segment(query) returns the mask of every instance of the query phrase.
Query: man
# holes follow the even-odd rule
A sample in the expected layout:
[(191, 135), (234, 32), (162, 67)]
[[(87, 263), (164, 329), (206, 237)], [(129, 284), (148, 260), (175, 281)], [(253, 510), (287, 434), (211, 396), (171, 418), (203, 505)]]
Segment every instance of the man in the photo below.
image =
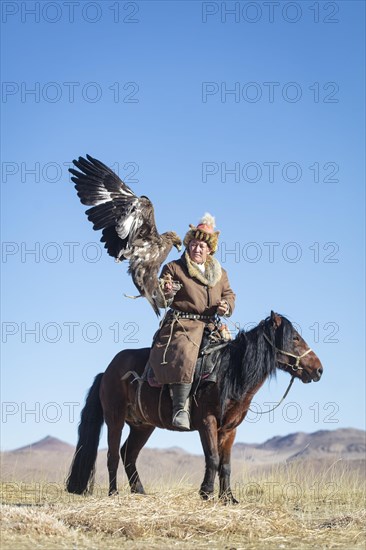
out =
[(230, 286), (226, 272), (213, 255), (217, 251), (219, 231), (214, 231), (215, 219), (209, 214), (205, 214), (197, 226), (191, 225), (184, 239), (185, 251), (180, 259), (164, 265), (161, 275), (163, 290), (167, 305), (171, 307), (164, 319), (162, 325), (155, 338), (150, 355), (149, 362), (159, 383), (170, 385), (173, 403), (173, 426), (179, 429), (190, 430), (189, 412), (185, 409), (191, 387), (200, 346), (205, 328), (215, 328), (215, 316), (230, 316), (233, 312), (235, 301), (235, 295)]

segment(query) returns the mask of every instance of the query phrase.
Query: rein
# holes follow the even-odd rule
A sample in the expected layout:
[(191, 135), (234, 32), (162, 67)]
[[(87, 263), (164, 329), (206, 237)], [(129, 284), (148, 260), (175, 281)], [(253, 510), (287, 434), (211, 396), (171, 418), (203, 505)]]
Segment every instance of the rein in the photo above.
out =
[(273, 411), (280, 406), (280, 404), (284, 401), (288, 394), (294, 381), (295, 377), (296, 376), (292, 375), (290, 382), (283, 396), (280, 400), (273, 408), (266, 411), (253, 411), (252, 409), (248, 408), (249, 411), (258, 414), (265, 414), (269, 413)]
[[(265, 332), (263, 332), (263, 336), (267, 341), (275, 350), (275, 352), (296, 359), (295, 364), (291, 364), (283, 361), (279, 361), (276, 357), (277, 362), (281, 365), (285, 365), (291, 368), (294, 373), (298, 371), (305, 370), (300, 364), (300, 360), (313, 350), (310, 348), (305, 352), (302, 355), (298, 356), (280, 349), (276, 347), (273, 343), (267, 336)], [(269, 413), (273, 411), (280, 406), (287, 396), (295, 379), (295, 375), (293, 374), (291, 378), (290, 382), (283, 396), (279, 402), (271, 409), (267, 411), (254, 411), (249, 408), (248, 410), (257, 414), (264, 414)], [(284, 367), (280, 366), (281, 370), (286, 370)]]

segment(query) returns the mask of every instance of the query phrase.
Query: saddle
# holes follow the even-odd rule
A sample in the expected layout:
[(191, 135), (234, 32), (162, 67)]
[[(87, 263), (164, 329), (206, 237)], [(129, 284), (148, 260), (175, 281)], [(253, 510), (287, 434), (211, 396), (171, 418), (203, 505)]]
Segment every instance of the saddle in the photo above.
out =
[[(230, 341), (225, 338), (219, 337), (211, 338), (212, 333), (207, 330), (204, 334), (197, 360), (188, 405), (190, 409), (192, 400), (201, 384), (208, 382), (216, 382), (220, 355), (220, 351), (228, 345)], [(164, 422), (161, 416), (161, 409), (160, 404), (161, 400), (161, 396), (164, 390), (164, 385), (159, 383), (156, 379), (151, 366), (147, 364), (143, 374), (140, 378), (134, 371), (128, 371), (124, 378), (128, 377), (133, 374), (138, 383), (135, 406), (130, 405), (128, 414), (133, 422), (140, 424), (144, 421), (149, 421), (143, 411), (141, 400), (141, 389), (144, 382), (146, 382), (152, 387), (161, 388), (158, 409), (158, 413), (161, 424), (164, 426)]]
[[(223, 339), (212, 341), (205, 335), (202, 341), (195, 368), (192, 386), (196, 390), (202, 382), (216, 382), (217, 378), (217, 368), (221, 350), (226, 347), (229, 343), (228, 339)], [(148, 365), (145, 379), (151, 387), (163, 387), (156, 379), (152, 368)]]

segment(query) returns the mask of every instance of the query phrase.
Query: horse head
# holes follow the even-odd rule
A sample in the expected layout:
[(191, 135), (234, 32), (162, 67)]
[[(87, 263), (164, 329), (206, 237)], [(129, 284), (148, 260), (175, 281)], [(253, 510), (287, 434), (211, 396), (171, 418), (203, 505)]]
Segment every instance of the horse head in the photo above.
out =
[(271, 340), (264, 331), (264, 336), (275, 350), (277, 367), (300, 379), (304, 383), (316, 382), (320, 380), (323, 370), (322, 364), (316, 354), (310, 348), (303, 338), (296, 330), (288, 319), (278, 314), (271, 311), (271, 315), (265, 322), (269, 327), (272, 334)]

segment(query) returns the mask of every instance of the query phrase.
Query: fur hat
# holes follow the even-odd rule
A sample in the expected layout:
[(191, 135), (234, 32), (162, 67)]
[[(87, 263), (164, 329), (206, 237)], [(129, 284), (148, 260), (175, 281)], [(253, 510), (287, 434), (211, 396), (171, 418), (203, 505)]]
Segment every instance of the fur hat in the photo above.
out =
[(218, 245), (218, 238), (221, 231), (214, 231), (215, 225), (215, 219), (210, 213), (205, 213), (199, 222), (197, 226), (190, 224), (190, 230), (186, 234), (184, 238), (183, 244), (188, 247), (189, 242), (193, 239), (206, 242), (210, 249), (211, 253), (215, 253), (217, 249)]

